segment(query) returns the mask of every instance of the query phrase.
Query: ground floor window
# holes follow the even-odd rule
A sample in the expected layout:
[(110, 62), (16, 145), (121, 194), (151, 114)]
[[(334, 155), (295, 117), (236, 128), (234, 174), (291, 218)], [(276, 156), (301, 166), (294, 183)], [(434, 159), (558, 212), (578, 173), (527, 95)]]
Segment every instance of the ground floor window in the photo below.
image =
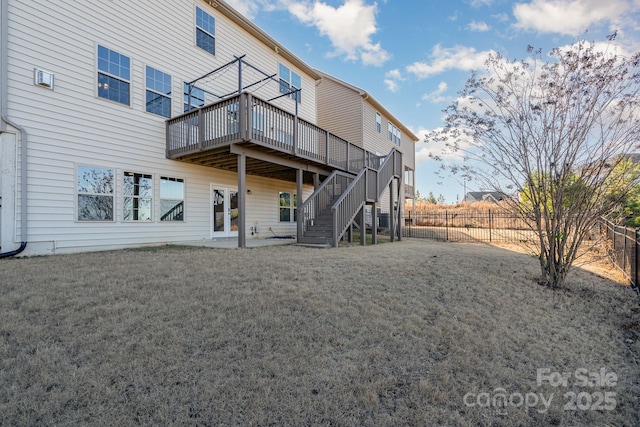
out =
[(77, 217), (78, 221), (114, 221), (114, 169), (85, 166), (78, 166), (77, 173)]
[(283, 192), (279, 192), (279, 222), (297, 222), (297, 196), (295, 193)]
[(152, 220), (153, 183), (153, 179), (151, 175), (131, 172), (124, 172), (123, 189), (124, 200), (123, 201), (123, 221), (143, 221), (147, 222)]
[(184, 196), (185, 184), (183, 179), (167, 177), (160, 177), (160, 221), (184, 221)]

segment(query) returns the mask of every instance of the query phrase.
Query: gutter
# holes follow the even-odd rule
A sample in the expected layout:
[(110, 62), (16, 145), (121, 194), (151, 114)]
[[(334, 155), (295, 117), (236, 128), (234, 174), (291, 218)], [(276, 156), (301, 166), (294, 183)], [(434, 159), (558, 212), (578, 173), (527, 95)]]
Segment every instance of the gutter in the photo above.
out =
[(14, 256), (24, 251), (27, 245), (27, 137), (27, 133), (25, 129), (10, 120), (7, 115), (8, 107), (8, 100), (7, 98), (8, 86), (8, 4), (9, 0), (0, 0), (0, 95), (0, 134), (5, 133), (8, 125), (16, 129), (20, 133), (21, 149), (21, 165), (20, 169), (21, 177), (21, 233), (22, 241), (18, 249), (0, 254), (0, 258), (2, 258)]

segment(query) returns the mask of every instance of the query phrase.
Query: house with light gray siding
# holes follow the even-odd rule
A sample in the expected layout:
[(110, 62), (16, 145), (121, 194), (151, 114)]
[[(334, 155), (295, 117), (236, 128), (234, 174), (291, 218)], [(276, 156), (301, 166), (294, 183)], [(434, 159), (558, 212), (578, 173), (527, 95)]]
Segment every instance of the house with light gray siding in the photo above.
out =
[[(38, 255), (136, 247), (186, 241), (232, 238), (243, 248), (248, 240), (291, 235), (301, 242), (333, 245), (356, 230), (377, 234), (378, 229), (366, 226), (365, 209), (382, 202), (391, 207), (403, 197), (405, 172), (413, 163), (411, 136), (400, 122), (393, 119), (402, 143), (396, 146), (380, 144), (364, 134), (351, 134), (337, 118), (334, 123), (322, 113), (323, 104), (319, 98), (324, 77), (223, 1), (128, 2), (123, 0), (83, 2), (71, 0), (47, 1), (0, 0), (0, 103), (0, 256)], [(388, 225), (392, 238), (401, 238), (399, 209)], [(392, 117), (376, 102), (372, 105), (387, 121)]]

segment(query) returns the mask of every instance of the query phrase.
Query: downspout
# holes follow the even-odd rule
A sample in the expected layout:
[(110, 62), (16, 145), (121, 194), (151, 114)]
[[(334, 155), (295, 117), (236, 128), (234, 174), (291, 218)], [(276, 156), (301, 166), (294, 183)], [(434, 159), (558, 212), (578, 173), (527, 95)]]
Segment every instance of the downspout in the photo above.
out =
[(0, 134), (5, 133), (8, 124), (16, 129), (20, 133), (21, 149), (21, 185), (20, 189), (21, 193), (21, 233), (22, 241), (18, 249), (0, 254), (0, 258), (10, 257), (23, 252), (27, 245), (27, 142), (27, 133), (25, 129), (11, 121), (7, 116), (8, 106), (7, 94), (8, 90), (8, 4), (9, 0), (1, 0), (0, 9), (0, 117)]

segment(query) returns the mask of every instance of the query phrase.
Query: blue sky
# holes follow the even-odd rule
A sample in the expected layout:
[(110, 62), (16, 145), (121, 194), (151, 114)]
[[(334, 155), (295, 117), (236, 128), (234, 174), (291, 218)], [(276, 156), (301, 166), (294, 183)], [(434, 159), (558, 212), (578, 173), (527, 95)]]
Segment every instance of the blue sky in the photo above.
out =
[[(527, 44), (546, 51), (553, 47), (571, 44), (580, 39), (600, 42), (605, 40), (607, 35), (618, 31), (614, 42), (621, 55), (640, 50), (640, 0), (529, 0), (515, 1), (493, 0), (225, 0), (232, 6), (285, 46), (309, 65), (364, 89), (371, 94), (422, 140), (416, 144), (416, 188), (425, 196), (430, 192), (443, 195), (449, 204), (463, 198), (463, 183), (456, 177), (441, 179), (435, 172), (439, 165), (428, 157), (429, 152), (436, 149), (423, 142), (425, 132), (444, 126), (442, 109), (452, 103), (473, 69), (480, 68), (488, 52), (499, 52), (508, 59), (525, 59)], [(483, 189), (467, 182), (467, 191)]]

